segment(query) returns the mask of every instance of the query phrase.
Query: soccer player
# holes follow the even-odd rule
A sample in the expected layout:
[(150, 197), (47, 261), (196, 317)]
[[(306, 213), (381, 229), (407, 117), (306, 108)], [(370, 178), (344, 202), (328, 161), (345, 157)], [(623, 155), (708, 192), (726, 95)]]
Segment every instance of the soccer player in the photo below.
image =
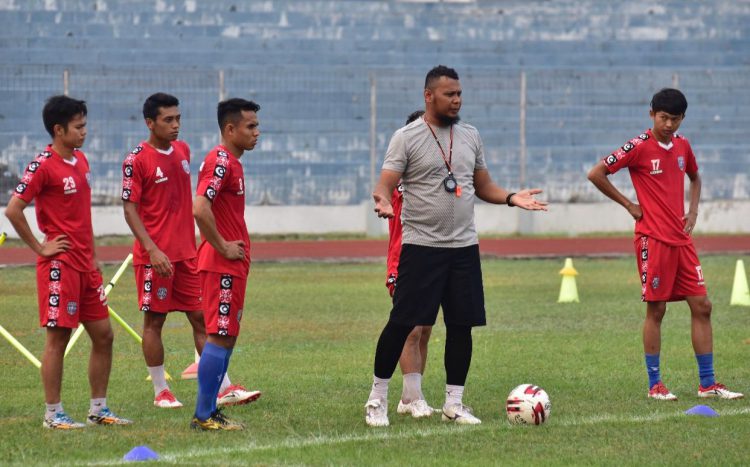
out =
[(250, 242), (244, 217), (246, 184), (240, 158), (245, 152), (254, 149), (260, 134), (257, 112), (261, 109), (255, 102), (233, 98), (218, 103), (217, 118), (221, 134), (221, 144), (208, 153), (201, 167), (193, 209), (193, 214), (201, 233), (201, 243), (198, 250), (198, 268), (200, 272), (206, 329), (208, 336), (198, 368), (198, 393), (195, 414), (190, 427), (201, 430), (242, 430), (244, 426), (227, 418), (216, 406), (215, 401), (222, 375), (226, 373), (239, 331), (243, 311), (247, 277), (250, 265)]
[[(88, 424), (115, 425), (127, 425), (133, 422), (117, 416), (107, 406), (106, 395), (112, 360), (113, 331), (109, 321), (107, 301), (102, 283), (102, 276), (95, 257), (91, 210), (90, 168), (86, 157), (79, 149), (86, 139), (87, 109), (84, 101), (60, 95), (49, 98), (43, 110), (44, 125), (53, 142), (29, 164), (6, 209), (5, 213), (23, 241), (37, 254), (37, 283), (40, 325), (46, 329), (46, 338), (42, 360), (41, 375), (44, 388), (46, 407), (43, 424), (45, 428), (65, 430), (83, 428), (84, 424), (75, 421), (64, 412), (61, 400), (64, 354), (73, 329), (82, 323), (92, 342), (88, 374), (91, 391), (90, 409), (87, 419)], [(35, 199), (36, 221), (45, 239), (40, 243), (33, 235), (22, 211)]]
[(546, 204), (533, 198), (542, 190), (534, 189), (512, 193), (493, 183), (486, 167), (481, 139), (476, 128), (459, 121), (462, 90), (456, 70), (439, 65), (427, 73), (424, 90), (425, 112), (423, 117), (396, 131), (389, 144), (379, 181), (374, 191), (375, 210), (381, 218), (394, 217), (391, 196), (400, 179), (404, 183), (402, 219), (403, 233), (398, 275), (390, 318), (380, 336), (375, 353), (373, 385), (365, 407), (365, 420), (369, 426), (388, 426), (387, 389), (407, 338), (415, 326), (432, 326), (441, 305), (446, 325), (445, 367), (446, 371), (446, 399), (442, 410), (443, 420), (463, 424), (477, 424), (481, 422), (461, 400), (471, 360), (472, 342), (471, 327), (486, 324), (477, 232), (473, 218), (475, 197), (494, 204), (506, 204), (532, 210), (546, 210)]
[[(635, 221), (635, 236), (634, 245), (641, 282), (642, 301), (646, 301), (646, 315), (643, 327), (643, 341), (649, 384), (648, 397), (659, 400), (677, 400), (663, 383), (660, 374), (661, 324), (667, 309), (666, 302), (686, 300), (691, 313), (692, 342), (699, 370), (698, 396), (702, 398), (716, 397), (724, 399), (742, 398), (743, 394), (730, 391), (723, 385), (715, 381), (713, 363), (711, 314), (713, 305), (708, 298), (703, 273), (691, 236), (696, 223), (702, 183), (695, 156), (687, 139), (676, 133), (684, 118), (688, 103), (683, 93), (675, 89), (662, 89), (653, 96), (650, 111), (653, 127), (628, 142), (593, 167), (587, 178), (605, 195), (625, 208)], [(637, 203), (631, 202), (606, 177), (627, 166), (637, 197)], [(684, 190), (685, 174), (690, 181), (689, 192), (689, 208), (686, 214), (684, 204)]]
[[(154, 405), (161, 408), (180, 408), (183, 404), (175, 398), (166, 381), (164, 366), (164, 349), (161, 330), (170, 311), (183, 311), (192, 327), (195, 347), (201, 354), (206, 340), (200, 293), (201, 286), (197, 268), (194, 224), (192, 214), (192, 197), (190, 171), (190, 150), (187, 144), (178, 140), (181, 116), (177, 97), (163, 93), (157, 93), (148, 97), (143, 105), (143, 115), (149, 131), (149, 138), (132, 150), (123, 163), (122, 198), (125, 219), (134, 235), (133, 260), (140, 309), (144, 318), (143, 352), (155, 392)], [(259, 397), (260, 393), (231, 383), (225, 375), (219, 397), (218, 405), (232, 405), (246, 403)]]
[[(397, 414), (409, 414), (415, 418), (430, 417), (435, 411), (426, 401), (421, 386), (426, 363), (428, 347), (432, 326), (415, 326), (407, 338), (399, 362), (403, 376), (403, 384), (402, 395), (397, 408)], [(397, 284), (399, 256), (401, 252), (402, 236), (401, 211), (403, 200), (403, 186), (400, 182), (393, 192), (391, 198), (394, 214), (392, 218), (388, 219), (389, 227), (389, 241), (387, 259), (387, 274), (386, 285), (392, 298)], [(423, 110), (418, 110), (407, 116), (406, 126), (425, 114)]]

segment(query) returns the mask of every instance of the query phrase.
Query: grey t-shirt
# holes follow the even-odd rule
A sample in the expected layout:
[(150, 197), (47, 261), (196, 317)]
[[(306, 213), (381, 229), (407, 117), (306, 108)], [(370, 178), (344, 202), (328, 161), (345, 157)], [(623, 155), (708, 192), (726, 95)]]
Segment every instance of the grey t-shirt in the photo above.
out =
[[(461, 188), (461, 197), (446, 191), (443, 184), (448, 172), (441, 152), (426, 122), (421, 118), (395, 132), (390, 142), (382, 168), (402, 173), (403, 193), (402, 222), (403, 226), (402, 243), (436, 247), (456, 248), (477, 244), (478, 238), (474, 222), (474, 210), (475, 192), (473, 183), (475, 170), (486, 169), (482, 141), (476, 128), (462, 122), (453, 125), (453, 152), (451, 165), (456, 179)], [(450, 127), (432, 126), (447, 158), (450, 152)]]

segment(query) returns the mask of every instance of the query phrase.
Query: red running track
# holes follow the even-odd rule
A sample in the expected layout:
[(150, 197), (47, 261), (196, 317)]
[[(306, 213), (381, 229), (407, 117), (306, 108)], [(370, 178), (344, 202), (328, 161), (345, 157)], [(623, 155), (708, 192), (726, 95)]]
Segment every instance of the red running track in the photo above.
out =
[[(480, 241), (480, 249), (483, 256), (517, 258), (582, 256), (597, 257), (610, 257), (634, 254), (632, 237), (618, 237), (586, 238), (525, 238), (485, 239)], [(254, 261), (350, 261), (380, 259), (384, 260), (387, 248), (387, 240), (338, 240), (336, 241), (263, 241), (253, 242), (251, 246), (251, 256)], [(699, 254), (750, 254), (750, 235), (728, 235), (696, 237), (695, 242)], [(37, 258), (28, 248), (16, 248), (0, 247), (0, 265), (12, 265), (33, 264)], [(132, 249), (128, 246), (97, 246), (97, 254), (100, 261), (107, 262), (121, 262)]]

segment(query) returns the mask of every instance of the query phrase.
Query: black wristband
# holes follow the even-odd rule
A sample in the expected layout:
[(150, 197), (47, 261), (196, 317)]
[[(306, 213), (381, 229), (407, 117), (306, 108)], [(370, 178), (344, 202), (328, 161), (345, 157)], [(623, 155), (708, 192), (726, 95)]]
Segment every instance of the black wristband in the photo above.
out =
[(512, 203), (511, 198), (516, 194), (518, 194), (515, 192), (511, 192), (506, 198), (506, 203), (508, 206), (509, 207), (513, 207), (516, 205)]

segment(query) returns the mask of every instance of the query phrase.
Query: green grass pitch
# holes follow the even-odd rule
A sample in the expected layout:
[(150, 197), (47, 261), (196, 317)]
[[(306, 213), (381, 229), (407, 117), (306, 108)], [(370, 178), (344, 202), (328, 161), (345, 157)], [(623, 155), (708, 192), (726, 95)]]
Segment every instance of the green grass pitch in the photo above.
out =
[[(247, 423), (247, 431), (234, 433), (197, 433), (188, 429), (197, 391), (195, 381), (172, 381), (172, 388), (185, 407), (177, 410), (156, 409), (139, 346), (116, 324), (115, 356), (108, 398), (112, 410), (136, 421), (131, 427), (91, 427), (75, 432), (54, 432), (42, 429), (43, 397), (38, 371), (5, 341), (0, 342), (0, 365), (3, 380), (0, 403), (0, 464), (115, 464), (134, 446), (147, 445), (160, 454), (162, 463), (184, 465), (211, 464), (396, 465), (581, 464), (746, 465), (750, 451), (750, 397), (739, 401), (706, 401), (697, 398), (697, 368), (690, 342), (689, 312), (684, 303), (671, 304), (663, 325), (662, 373), (667, 386), (681, 398), (673, 403), (648, 401), (640, 332), (644, 308), (633, 258), (619, 259), (575, 259), (581, 304), (556, 304), (562, 260), (484, 260), (483, 267), (489, 325), (474, 331), (474, 356), (464, 399), (484, 422), (478, 427), (450, 426), (438, 418), (414, 420), (394, 414), (401, 387), (400, 373), (395, 375), (390, 389), (391, 427), (373, 430), (364, 425), (363, 408), (371, 382), (374, 345), (390, 310), (382, 264), (259, 264), (252, 266), (241, 335), (229, 369), (232, 380), (263, 391), (262, 399), (250, 405), (228, 409), (230, 416)], [(714, 307), (715, 364), (718, 379), (735, 391), (750, 392), (750, 308), (728, 307), (735, 257), (704, 257), (703, 265)], [(33, 267), (0, 269), (0, 322), (39, 358), (45, 334), (38, 326)], [(507, 393), (521, 382), (540, 385), (551, 395), (552, 415), (542, 427), (510, 427), (502, 410)], [(89, 344), (84, 336), (66, 361), (63, 396), (66, 412), (83, 421), (88, 406), (87, 359)], [(188, 321), (178, 314), (170, 317), (165, 327), (166, 369), (176, 377), (193, 359)], [(444, 327), (440, 320), (434, 331), (423, 385), (429, 403), (442, 405), (444, 381), (443, 359)], [(141, 326), (132, 274), (129, 270), (111, 294), (110, 305), (140, 332)], [(716, 419), (683, 415), (684, 411), (697, 404), (708, 404), (722, 415)], [(109, 266), (104, 273), (108, 279), (117, 268)]]

